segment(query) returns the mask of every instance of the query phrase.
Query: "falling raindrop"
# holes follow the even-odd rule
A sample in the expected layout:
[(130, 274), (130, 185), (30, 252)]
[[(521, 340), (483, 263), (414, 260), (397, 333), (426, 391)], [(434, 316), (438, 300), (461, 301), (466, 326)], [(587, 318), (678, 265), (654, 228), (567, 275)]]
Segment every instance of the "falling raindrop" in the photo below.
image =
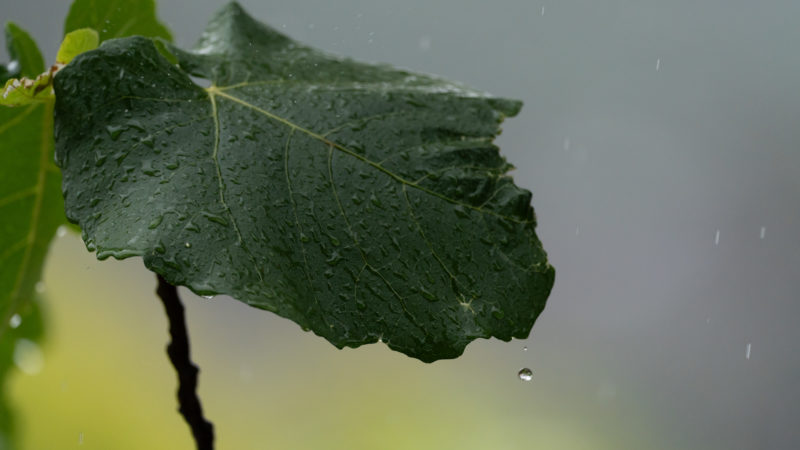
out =
[(746, 348), (746, 359), (749, 360), (751, 355), (751, 343), (747, 343)]
[(540, 11), (540, 15), (543, 16), (545, 15), (545, 6), (542, 6)]
[(718, 245), (719, 243), (720, 235), (720, 231), (718, 228), (716, 231), (715, 238), (715, 242), (714, 240), (715, 245)]
[(765, 238), (766, 228), (765, 226), (762, 226), (760, 230), (760, 239), (764, 239)]
[(20, 315), (18, 314), (14, 314), (9, 320), (9, 325), (12, 329), (16, 329), (21, 324), (22, 320)]
[(520, 380), (527, 381), (531, 381), (532, 379), (532, 373), (531, 369), (527, 368), (523, 368), (518, 372), (518, 376)]
[(660, 71), (661, 60), (659, 57), (656, 62), (656, 71)]
[(84, 433), (82, 432), (79, 433), (79, 438), (78, 442), (81, 446), (83, 444), (84, 440)]
[(421, 51), (426, 51), (430, 50), (431, 46), (431, 38), (427, 36), (423, 36), (419, 38), (419, 42), (418, 44)]
[(565, 137), (563, 141), (563, 148), (565, 151), (569, 151), (570, 150), (571, 142), (569, 137)]

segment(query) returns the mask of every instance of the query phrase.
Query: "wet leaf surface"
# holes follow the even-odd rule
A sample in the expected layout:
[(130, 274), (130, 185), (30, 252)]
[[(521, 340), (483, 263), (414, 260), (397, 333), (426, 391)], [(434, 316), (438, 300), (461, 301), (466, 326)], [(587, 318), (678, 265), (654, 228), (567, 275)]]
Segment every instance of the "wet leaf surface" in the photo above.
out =
[[(525, 338), (544, 306), (555, 276), (534, 230), (536, 223), (529, 192), (516, 186), (506, 172), (511, 168), (492, 143), (503, 118), (517, 114), (521, 102), (494, 97), (443, 79), (340, 58), (303, 46), (250, 17), (234, 2), (215, 16), (195, 49), (188, 51), (136, 37), (109, 41), (96, 50), (82, 54), (55, 76), (57, 162), (63, 170), (67, 216), (81, 225), (87, 245), (100, 258), (142, 256), (146, 267), (202, 295), (225, 294), (288, 318), (339, 346), (356, 346), (381, 340), (393, 349), (425, 361), (459, 356), (473, 338)], [(211, 80), (211, 87), (199, 87), (189, 76)]]

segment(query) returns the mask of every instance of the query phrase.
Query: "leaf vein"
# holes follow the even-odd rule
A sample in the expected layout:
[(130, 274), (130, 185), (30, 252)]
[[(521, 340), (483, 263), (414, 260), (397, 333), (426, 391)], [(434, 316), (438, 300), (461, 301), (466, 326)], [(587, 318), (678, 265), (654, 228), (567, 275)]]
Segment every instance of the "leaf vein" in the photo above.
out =
[(313, 138), (329, 145), (333, 146), (338, 150), (360, 161), (373, 167), (399, 182), (441, 199), (452, 204), (459, 205), (486, 214), (517, 223), (529, 223), (529, 220), (521, 220), (511, 217), (507, 217), (490, 210), (485, 210), (474, 206), (448, 197), (407, 180), (389, 170), (377, 163), (361, 155), (306, 128), (300, 126), (280, 116), (251, 104), (237, 97), (230, 95), (213, 86), (207, 89), (210, 94), (217, 95), (254, 110), (272, 119), (285, 125), (294, 130), (297, 130)]

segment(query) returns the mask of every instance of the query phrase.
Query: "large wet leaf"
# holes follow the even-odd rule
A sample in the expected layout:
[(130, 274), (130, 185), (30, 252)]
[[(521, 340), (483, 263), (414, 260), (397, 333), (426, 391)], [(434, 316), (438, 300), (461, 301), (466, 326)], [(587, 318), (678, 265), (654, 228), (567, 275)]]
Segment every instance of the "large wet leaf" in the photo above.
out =
[[(43, 263), (49, 243), (59, 225), (65, 222), (60, 185), (61, 177), (53, 159), (53, 101), (51, 97), (39, 102), (23, 106), (11, 107), (0, 106), (0, 196), (0, 295), (0, 339), (4, 338), (10, 318), (33, 298), (35, 285), (40, 279)], [(24, 77), (36, 76), (44, 70), (44, 64), (37, 48), (31, 37), (12, 23), (6, 28), (9, 53), (14, 59), (8, 65), (18, 70), (8, 70)]]
[[(549, 293), (555, 275), (534, 232), (536, 223), (529, 192), (515, 186), (506, 172), (511, 168), (492, 143), (503, 117), (516, 115), (521, 103), (494, 97), (439, 78), (334, 57), (301, 45), (249, 17), (234, 2), (218, 13), (193, 51), (171, 50), (180, 65), (170, 63), (149, 39), (133, 38), (108, 41), (98, 49), (81, 55), (55, 77), (57, 160), (63, 170), (67, 216), (81, 225), (87, 245), (100, 258), (142, 256), (147, 267), (203, 295), (228, 294), (255, 307), (275, 311), (343, 348), (382, 340), (392, 348), (425, 361), (455, 357), (475, 338), (494, 336), (504, 340), (527, 336)], [(193, 83), (189, 75), (212, 80), (207, 89)]]

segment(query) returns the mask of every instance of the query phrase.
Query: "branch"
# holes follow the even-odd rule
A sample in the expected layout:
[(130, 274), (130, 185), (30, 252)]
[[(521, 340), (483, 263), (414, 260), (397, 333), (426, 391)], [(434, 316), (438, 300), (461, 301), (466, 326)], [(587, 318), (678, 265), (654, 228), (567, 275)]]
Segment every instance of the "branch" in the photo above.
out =
[(188, 335), (185, 324), (184, 309), (177, 292), (177, 288), (157, 274), (158, 284), (156, 292), (162, 301), (168, 318), (171, 341), (167, 347), (167, 353), (178, 375), (179, 383), (178, 392), (179, 410), (191, 429), (198, 450), (213, 450), (214, 433), (213, 425), (204, 418), (200, 401), (196, 394), (197, 380), (199, 369), (191, 362)]

